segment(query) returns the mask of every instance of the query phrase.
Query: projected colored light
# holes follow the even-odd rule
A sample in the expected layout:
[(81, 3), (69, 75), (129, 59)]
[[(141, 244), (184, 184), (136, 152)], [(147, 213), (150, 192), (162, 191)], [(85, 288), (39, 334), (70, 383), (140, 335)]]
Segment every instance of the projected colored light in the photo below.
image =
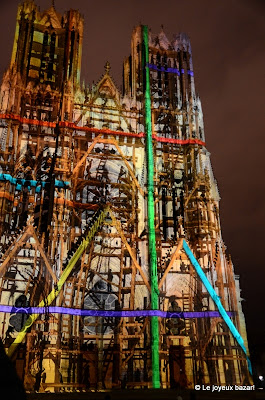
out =
[[(158, 294), (159, 296), (157, 273), (157, 262), (156, 243), (155, 224), (154, 201), (154, 160), (153, 155), (152, 132), (151, 102), (150, 89), (150, 82), (149, 69), (147, 66), (149, 59), (148, 28), (145, 24), (142, 31), (143, 35), (143, 55), (145, 74), (145, 118), (146, 140), (147, 173), (147, 198), (148, 220), (148, 236), (149, 260), (151, 291), (151, 306), (152, 310), (158, 310)], [(152, 316), (151, 321), (151, 339), (152, 361), (152, 382), (153, 388), (160, 388), (160, 377), (159, 354), (159, 325), (157, 316)]]
[[(195, 269), (212, 299), (216, 305), (222, 317), (226, 323), (232, 334), (245, 354), (247, 354), (246, 348), (244, 344), (244, 340), (229, 317), (222, 304), (219, 297), (210, 283), (198, 262), (197, 261), (187, 243), (184, 239), (183, 241), (183, 247), (186, 253)], [(251, 363), (248, 357), (246, 357), (247, 359), (249, 370), (252, 375), (252, 370)]]
[[(89, 132), (104, 134), (108, 134), (129, 137), (141, 138), (145, 137), (145, 133), (141, 132), (137, 133), (118, 131), (115, 131), (110, 129), (104, 128), (99, 129), (94, 127), (83, 126), (79, 126), (73, 123), (65, 121), (60, 121), (59, 124), (60, 127), (66, 127), (73, 130)], [(197, 139), (180, 139), (160, 137), (153, 133), (151, 138), (159, 142), (172, 143), (183, 145), (197, 144), (205, 146), (205, 142)], [(46, 121), (31, 120), (26, 118), (22, 118), (16, 115), (12, 114), (0, 114), (0, 118), (7, 119), (12, 119), (19, 120), (23, 123), (36, 125), (37, 123), (41, 123)], [(193, 75), (192, 71), (190, 71), (190, 74)], [(66, 185), (69, 182), (65, 182)], [(53, 123), (48, 123), (51, 124)]]
[[(95, 221), (90, 230), (87, 234), (70, 260), (57, 283), (57, 287), (52, 290), (47, 297), (40, 302), (37, 311), (39, 308), (43, 309), (47, 309), (45, 305), (49, 306), (59, 294), (64, 284), (80, 257), (87, 248), (98, 229), (105, 219), (108, 209), (100, 211)], [(19, 333), (14, 341), (10, 346), (8, 350), (8, 356), (11, 357), (19, 343), (23, 341), (28, 329), (37, 319), (39, 315), (38, 311), (29, 316), (22, 329)]]
[[(41, 186), (43, 187), (49, 183), (45, 181), (42, 181), (30, 180), (19, 178), (15, 178), (10, 175), (11, 174), (6, 174), (0, 173), (0, 181), (8, 181), (12, 184), (17, 185), (17, 189), (20, 190), (22, 186), (33, 187)], [(59, 188), (63, 188), (70, 185), (70, 183), (65, 181), (55, 180), (55, 187)]]
[[(128, 310), (124, 311), (102, 310), (96, 310), (80, 309), (61, 307), (57, 306), (41, 307), (24, 307), (26, 308), (4, 305), (0, 305), (0, 312), (10, 313), (35, 314), (43, 314), (50, 313), (63, 314), (74, 315), (84, 317), (88, 316), (101, 317), (119, 317), (117, 318), (126, 317), (152, 317), (154, 316), (164, 318), (179, 318), (183, 319), (196, 318), (214, 318), (222, 316), (218, 311), (192, 312), (194, 311), (186, 312), (169, 312), (157, 310)], [(230, 317), (234, 314), (231, 312), (226, 312)]]
[[(159, 68), (157, 65), (149, 63), (146, 64), (148, 68), (154, 70), (162, 72), (173, 73), (177, 74), (179, 77), (181, 73), (184, 74), (184, 69), (178, 70), (180, 69), (175, 68), (167, 67), (169, 68), (161, 67)], [(187, 70), (187, 74), (194, 76), (194, 75), (193, 71), (189, 70)]]

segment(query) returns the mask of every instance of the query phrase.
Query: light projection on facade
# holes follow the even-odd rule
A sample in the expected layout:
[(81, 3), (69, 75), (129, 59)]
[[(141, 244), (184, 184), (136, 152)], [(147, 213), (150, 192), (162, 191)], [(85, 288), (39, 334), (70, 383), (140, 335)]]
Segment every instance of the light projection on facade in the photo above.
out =
[(170, 41), (163, 31), (154, 35), (147, 26), (137, 26), (132, 33), (131, 54), (124, 60), (123, 91), (119, 92), (112, 79), (108, 62), (99, 81), (90, 87), (80, 83), (83, 19), (78, 11), (71, 10), (60, 16), (54, 6), (43, 12), (39, 11), (34, 1), (24, 1), (18, 8), (15, 38), (10, 66), (4, 75), (0, 93), (0, 216), (1, 222), (0, 309), (1, 335), (8, 355), (14, 362), (26, 389), (40, 391), (61, 391), (66, 383), (73, 390), (109, 389), (114, 388), (193, 388), (195, 384), (233, 385), (251, 381), (251, 366), (249, 361), (245, 322), (241, 307), (239, 281), (222, 239), (219, 214), (219, 194), (206, 146), (201, 103), (195, 89), (190, 40), (186, 34), (180, 33)]

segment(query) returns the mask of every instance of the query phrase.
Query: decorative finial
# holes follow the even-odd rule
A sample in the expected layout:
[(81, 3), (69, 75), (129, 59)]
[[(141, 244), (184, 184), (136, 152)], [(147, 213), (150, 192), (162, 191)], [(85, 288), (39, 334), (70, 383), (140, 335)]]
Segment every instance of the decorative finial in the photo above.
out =
[(54, 3), (56, 2), (53, 0), (52, 1), (52, 6), (54, 9), (55, 5)]
[(164, 26), (165, 25), (161, 24), (161, 30), (164, 31)]
[(109, 74), (109, 72), (111, 68), (110, 65), (111, 64), (107, 61), (105, 65), (105, 72), (108, 76)]

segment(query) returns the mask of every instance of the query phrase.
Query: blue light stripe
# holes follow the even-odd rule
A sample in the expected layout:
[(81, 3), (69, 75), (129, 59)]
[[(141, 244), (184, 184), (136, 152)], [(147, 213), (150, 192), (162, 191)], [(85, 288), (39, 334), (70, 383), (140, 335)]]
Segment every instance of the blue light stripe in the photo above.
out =
[(252, 370), (251, 363), (247, 355), (247, 351), (242, 337), (229, 317), (222, 304), (219, 297), (213, 288), (206, 276), (201, 267), (197, 261), (185, 240), (183, 240), (183, 247), (186, 253), (195, 269), (204, 285), (217, 307), (221, 315), (226, 323), (232, 334), (246, 355), (249, 371), (252, 375)]
[[(43, 187), (49, 183), (50, 182), (42, 181), (30, 180), (12, 177), (10, 174), (6, 174), (0, 173), (0, 181), (8, 181), (12, 184), (17, 185), (17, 189), (21, 191), (22, 186), (25, 185), (29, 187), (36, 187), (41, 185)], [(70, 182), (57, 180), (55, 178), (55, 187), (62, 188), (63, 188), (70, 185)]]

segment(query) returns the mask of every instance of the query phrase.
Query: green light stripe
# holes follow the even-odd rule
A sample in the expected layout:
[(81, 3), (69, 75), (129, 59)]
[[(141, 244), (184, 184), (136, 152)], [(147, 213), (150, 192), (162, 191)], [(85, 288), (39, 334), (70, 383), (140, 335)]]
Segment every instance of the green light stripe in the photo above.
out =
[[(143, 67), (145, 71), (146, 84), (145, 93), (145, 117), (146, 139), (147, 167), (147, 195), (148, 217), (149, 247), (150, 276), (151, 284), (151, 306), (152, 310), (158, 310), (158, 297), (159, 293), (157, 275), (157, 258), (156, 247), (155, 226), (154, 217), (155, 219), (154, 200), (154, 184), (153, 180), (154, 172), (154, 165), (152, 141), (151, 103), (150, 90), (150, 84), (149, 69), (147, 65), (149, 61), (148, 27), (143, 25)], [(159, 352), (159, 330), (158, 317), (151, 317), (151, 335), (152, 357), (152, 378), (153, 388), (160, 388)]]

